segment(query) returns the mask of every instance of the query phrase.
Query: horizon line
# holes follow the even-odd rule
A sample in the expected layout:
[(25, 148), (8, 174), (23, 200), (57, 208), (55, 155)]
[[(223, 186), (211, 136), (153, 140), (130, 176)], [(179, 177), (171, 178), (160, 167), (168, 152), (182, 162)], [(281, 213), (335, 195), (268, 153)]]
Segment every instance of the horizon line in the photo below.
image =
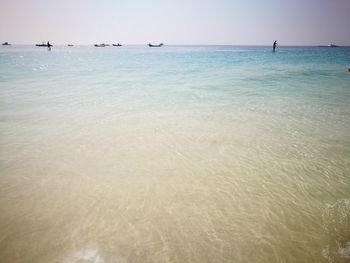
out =
[[(175, 44), (172, 43), (168, 44), (164, 44), (164, 46), (272, 46), (272, 44)], [(279, 42), (279, 46), (290, 47), (322, 47), (320, 46), (326, 47), (331, 44), (335, 43), (323, 44), (282, 44), (282, 46)], [(54, 45), (59, 46), (65, 46), (69, 45), (84, 46), (93, 46), (96, 44), (102, 44), (100, 43), (80, 43), (69, 42), (65, 43), (59, 43)], [(142, 46), (146, 45), (146, 46), (151, 42), (145, 43), (130, 43), (124, 44), (121, 42), (111, 42), (110, 44), (108, 43), (103, 43), (110, 45), (118, 43), (122, 44), (122, 46)], [(46, 41), (39, 43), (13, 43), (9, 42), (8, 41), (9, 45), (26, 46), (30, 46), (43, 43), (44, 43), (48, 42)], [(334, 44), (340, 47), (350, 47), (350, 44)], [(52, 44), (54, 44), (54, 42), (48, 41)], [(7, 42), (3, 42), (1, 43), (5, 43)], [(159, 42), (155, 42), (153, 43), (157, 43)]]

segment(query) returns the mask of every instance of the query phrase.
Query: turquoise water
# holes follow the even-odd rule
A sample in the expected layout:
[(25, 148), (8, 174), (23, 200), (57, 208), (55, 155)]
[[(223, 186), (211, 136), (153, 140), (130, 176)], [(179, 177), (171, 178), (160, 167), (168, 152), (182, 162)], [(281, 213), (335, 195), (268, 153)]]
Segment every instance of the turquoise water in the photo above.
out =
[(350, 48), (280, 47), (273, 54), (270, 47), (224, 46), (166, 46), (159, 48), (132, 46), (97, 48), (84, 46), (54, 47), (50, 53), (44, 48), (24, 46), (0, 47), (0, 257), (7, 262), (349, 262), (350, 256), (350, 74), (347, 69), (350, 65)]

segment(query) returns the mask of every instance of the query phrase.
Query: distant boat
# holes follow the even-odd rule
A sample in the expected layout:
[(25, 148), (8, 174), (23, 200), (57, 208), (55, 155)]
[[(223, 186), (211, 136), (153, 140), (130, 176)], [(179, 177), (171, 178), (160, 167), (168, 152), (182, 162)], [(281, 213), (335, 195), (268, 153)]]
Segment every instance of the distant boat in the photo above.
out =
[(318, 47), (339, 47), (339, 46), (334, 44), (330, 44), (328, 45), (322, 45)]
[(150, 47), (161, 47), (165, 44), (161, 43), (157, 45), (154, 45), (150, 43), (147, 45)]
[(1, 44), (4, 46), (7, 46), (12, 45), (7, 42), (5, 42)]
[(48, 47), (49, 48), (53, 46), (53, 45), (48, 42), (49, 43), (46, 43), (42, 42), (42, 44), (36, 44), (37, 47)]
[(121, 47), (122, 46), (119, 42), (118, 44), (113, 44), (113, 46), (117, 47)]
[(72, 47), (73, 45), (72, 44), (68, 44), (68, 47)]
[(93, 46), (98, 47), (104, 47), (109, 46), (109, 44), (105, 44), (104, 43), (100, 44), (96, 44)]

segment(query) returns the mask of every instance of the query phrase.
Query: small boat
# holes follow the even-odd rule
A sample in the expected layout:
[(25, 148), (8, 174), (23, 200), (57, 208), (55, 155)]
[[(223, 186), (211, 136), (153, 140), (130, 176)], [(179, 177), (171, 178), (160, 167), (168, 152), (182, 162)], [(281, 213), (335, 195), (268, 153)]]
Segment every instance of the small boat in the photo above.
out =
[(157, 45), (154, 45), (150, 43), (147, 45), (150, 47), (161, 47), (165, 44), (161, 43)]
[(109, 46), (109, 44), (105, 44), (104, 43), (100, 44), (96, 44), (93, 46), (98, 47), (104, 47)]
[(121, 47), (122, 46), (119, 42), (118, 44), (111, 44), (116, 47)]
[(12, 45), (7, 42), (5, 42), (1, 44), (4, 46), (7, 46)]
[(42, 42), (42, 44), (36, 44), (37, 47), (48, 47), (49, 48), (53, 46), (53, 45), (48, 42), (49, 43), (46, 43)]
[(72, 47), (73, 45), (72, 44), (68, 44), (68, 47)]
[(339, 46), (334, 44), (330, 44), (328, 45), (322, 45), (318, 47), (339, 47)]

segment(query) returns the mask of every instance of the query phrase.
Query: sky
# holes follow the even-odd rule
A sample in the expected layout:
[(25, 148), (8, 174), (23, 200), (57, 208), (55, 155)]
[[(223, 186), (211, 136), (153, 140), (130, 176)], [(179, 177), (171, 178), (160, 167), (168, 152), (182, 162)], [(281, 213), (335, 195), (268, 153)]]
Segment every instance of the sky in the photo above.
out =
[(281, 45), (326, 45), (332, 43), (340, 45), (350, 45), (350, 0), (0, 0), (0, 41), (21, 44), (31, 44), (49, 40), (55, 44), (82, 44), (107, 43), (139, 44), (164, 42), (165, 44), (212, 45), (270, 45), (276, 38)]

